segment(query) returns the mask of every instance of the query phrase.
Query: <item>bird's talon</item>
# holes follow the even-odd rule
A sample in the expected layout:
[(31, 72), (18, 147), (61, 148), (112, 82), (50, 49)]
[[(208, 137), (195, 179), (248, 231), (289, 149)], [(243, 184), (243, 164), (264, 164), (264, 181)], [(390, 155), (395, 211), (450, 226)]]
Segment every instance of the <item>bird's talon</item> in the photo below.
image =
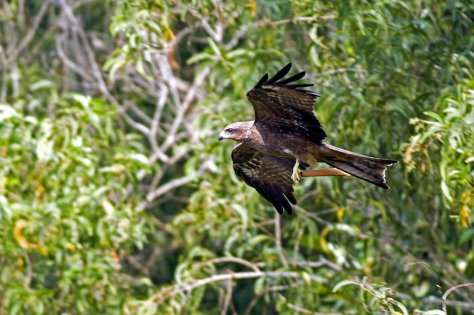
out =
[(301, 181), (301, 177), (299, 173), (300, 172), (295, 172), (297, 173), (293, 173), (291, 178), (293, 181), (293, 182), (297, 184), (298, 183)]
[(300, 175), (299, 168), (300, 163), (298, 159), (296, 159), (295, 165), (294, 165), (291, 178), (292, 179), (294, 183), (299, 183), (301, 179)]

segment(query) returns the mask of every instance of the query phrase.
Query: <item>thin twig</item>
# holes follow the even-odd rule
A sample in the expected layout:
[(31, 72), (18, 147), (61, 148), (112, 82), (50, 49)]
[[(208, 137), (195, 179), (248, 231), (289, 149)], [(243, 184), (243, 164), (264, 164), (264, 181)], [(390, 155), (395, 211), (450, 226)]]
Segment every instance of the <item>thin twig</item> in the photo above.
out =
[(14, 63), (18, 55), (26, 48), (33, 38), (37, 31), (42, 20), (51, 1), (52, 0), (45, 0), (39, 9), (38, 13), (33, 20), (32, 26), (28, 32), (17, 47), (12, 51), (7, 54), (8, 56), (6, 65)]
[(257, 272), (261, 272), (257, 265), (250, 262), (241, 258), (235, 257), (218, 257), (220, 258), (215, 258), (210, 260), (205, 263), (207, 264), (226, 263), (232, 262), (230, 263), (237, 263), (248, 267), (253, 270)]
[(191, 182), (202, 175), (203, 172), (208, 169), (209, 163), (212, 161), (206, 160), (195, 173), (190, 175), (175, 179), (161, 186), (157, 189), (148, 193), (147, 196), (147, 201), (150, 202), (154, 200), (164, 194), (176, 188), (187, 184)]
[(336, 271), (343, 271), (342, 267), (331, 261), (323, 257), (320, 257), (319, 261), (311, 262), (313, 261), (298, 261), (294, 262), (294, 265), (300, 267), (304, 267), (317, 268), (324, 267), (322, 266), (328, 267)]
[[(196, 76), (194, 83), (190, 88), (181, 106), (179, 106), (178, 111), (171, 127), (169, 131), (168, 136), (165, 140), (162, 146), (162, 150), (167, 150), (171, 144), (175, 143), (175, 137), (178, 130), (179, 126), (181, 126), (184, 119), (185, 115), (195, 96), (199, 87), (203, 84), (205, 79), (210, 73), (210, 67), (206, 67)], [(170, 74), (171, 76), (171, 71), (172, 70), (168, 69)], [(169, 87), (175, 87), (171, 85)], [(168, 81), (172, 82), (173, 80)]]
[[(210, 277), (198, 280), (192, 280), (184, 284), (170, 288), (169, 287), (159, 292), (151, 297), (149, 301), (155, 301), (159, 305), (177, 295), (188, 293), (199, 287), (213, 283), (231, 280), (246, 279), (267, 277), (272, 278), (284, 278), (297, 279), (302, 278), (301, 274), (294, 272), (286, 272), (270, 271), (266, 272), (260, 271), (255, 271), (253, 272), (227, 273), (210, 276)], [(310, 276), (309, 279), (314, 282), (323, 283), (327, 282), (326, 279), (316, 276)]]
[[(460, 284), (452, 287), (450, 288), (443, 294), (442, 299), (442, 307), (444, 312), (446, 313), (447, 311), (447, 298), (450, 293), (457, 289), (472, 286), (474, 286), (474, 283), (463, 283), (465, 284)], [(469, 305), (472, 307), (472, 304)]]
[(277, 249), (281, 261), (285, 268), (289, 267), (288, 266), (288, 262), (283, 252), (281, 241), (281, 216), (276, 212), (275, 211), (274, 222), (274, 223), (275, 245)]
[[(320, 257), (318, 261), (306, 261), (300, 260), (292, 261), (289, 265), (292, 267), (303, 267), (301, 268), (308, 267), (313, 268), (328, 267), (336, 271), (343, 271), (342, 267), (330, 261), (323, 257)], [(257, 267), (262, 268), (263, 268), (269, 264), (262, 262), (261, 262), (253, 264)]]
[(114, 96), (110, 92), (104, 80), (102, 71), (96, 60), (94, 52), (90, 44), (86, 34), (82, 27), (81, 23), (78, 20), (74, 14), (73, 9), (69, 5), (66, 0), (59, 0), (61, 4), (64, 13), (69, 19), (75, 27), (75, 29), (81, 40), (84, 49), (86, 53), (87, 59), (90, 67), (98, 85), (100, 91), (104, 96), (109, 101), (114, 104), (118, 104), (118, 103)]
[(69, 59), (65, 53), (62, 47), (62, 42), (65, 41), (61, 38), (64, 36), (58, 36), (56, 39), (56, 50), (58, 54), (58, 56), (66, 67), (70, 69), (74, 72), (82, 77), (85, 81), (89, 81), (93, 80), (93, 79), (92, 75), (87, 72), (87, 69), (83, 68), (82, 68)]
[(226, 315), (227, 313), (232, 300), (233, 285), (233, 281), (232, 280), (228, 280), (226, 283), (226, 294), (224, 302), (224, 304), (221, 311), (221, 315)]

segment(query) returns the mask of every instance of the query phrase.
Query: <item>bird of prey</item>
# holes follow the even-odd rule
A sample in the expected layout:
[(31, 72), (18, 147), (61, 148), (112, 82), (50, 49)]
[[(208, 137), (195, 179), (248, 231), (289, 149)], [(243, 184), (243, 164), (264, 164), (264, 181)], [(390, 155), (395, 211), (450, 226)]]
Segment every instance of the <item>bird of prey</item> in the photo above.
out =
[(237, 122), (228, 125), (219, 135), (217, 140), (230, 139), (240, 142), (232, 149), (232, 157), (234, 170), (246, 183), (257, 190), (260, 195), (273, 204), (279, 214), (287, 213), (292, 214), (292, 204), (296, 205), (296, 200), (293, 194), (293, 184), (300, 181), (300, 169), (304, 169), (318, 162), (322, 162), (380, 187), (388, 189), (385, 179), (385, 172), (387, 167), (398, 162), (394, 160), (377, 158), (363, 155), (339, 148), (325, 143), (326, 134), (313, 111), (314, 102), (319, 95), (305, 88), (314, 84), (295, 83), (306, 75), (304, 71), (284, 79), (291, 68), (291, 63), (283, 68), (271, 78), (266, 73), (246, 95), (254, 107), (255, 121)]

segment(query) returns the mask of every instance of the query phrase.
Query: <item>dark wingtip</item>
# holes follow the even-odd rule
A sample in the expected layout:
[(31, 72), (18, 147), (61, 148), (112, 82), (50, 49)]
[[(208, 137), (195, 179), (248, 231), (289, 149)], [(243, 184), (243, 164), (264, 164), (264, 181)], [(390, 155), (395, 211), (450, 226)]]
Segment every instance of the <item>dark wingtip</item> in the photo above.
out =
[(310, 83), (305, 83), (303, 84), (288, 84), (287, 87), (295, 88), (299, 88), (308, 87), (314, 86), (314, 84)]
[(279, 205), (272, 202), (272, 203), (274, 207), (280, 216), (281, 215), (285, 212), (284, 211), (283, 208)]
[(296, 205), (297, 203), (296, 199), (292, 193), (288, 193), (290, 194), (285, 194), (285, 196), (286, 198), (289, 203), (286, 203), (284, 207), (285, 211), (290, 215), (294, 214), (293, 213), (293, 209), (292, 205)]
[[(290, 77), (283, 79), (283, 77), (287, 75), (290, 70), (292, 66), (292, 63), (288, 63), (287, 65), (277, 72), (274, 76), (268, 79), (268, 72), (263, 76), (253, 88), (252, 90), (263, 87), (265, 85), (272, 85), (283, 86), (289, 88), (294, 89), (298, 91), (312, 95), (315, 97), (319, 97), (321, 96), (313, 91), (302, 89), (303, 88), (312, 86), (314, 85), (309, 83), (293, 84), (288, 84), (299, 80), (305, 76), (306, 72), (304, 71), (295, 74)], [(247, 94), (247, 97), (251, 91), (251, 89)]]
[(279, 71), (271, 78), (268, 80), (267, 84), (272, 84), (276, 82), (285, 76), (290, 70), (293, 64), (289, 63)]
[(266, 73), (258, 82), (254, 87), (253, 89), (262, 87), (267, 81), (268, 79), (268, 73)]
[(296, 74), (281, 81), (277, 82), (279, 86), (280, 85), (285, 85), (285, 84), (297, 81), (300, 79), (302, 79), (306, 74), (305, 70)]
[(296, 205), (297, 201), (293, 194), (291, 193), (285, 193), (285, 195), (288, 200), (291, 204)]
[(313, 96), (317, 98), (318, 97), (320, 97), (320, 95), (314, 92), (315, 91), (300, 89), (295, 89), (298, 91), (313, 95)]
[(287, 199), (288, 198), (284, 195), (282, 195), (278, 198), (281, 199), (277, 201), (280, 207), (282, 207), (287, 213), (291, 215), (293, 212), (291, 203), (290, 203), (291, 201)]

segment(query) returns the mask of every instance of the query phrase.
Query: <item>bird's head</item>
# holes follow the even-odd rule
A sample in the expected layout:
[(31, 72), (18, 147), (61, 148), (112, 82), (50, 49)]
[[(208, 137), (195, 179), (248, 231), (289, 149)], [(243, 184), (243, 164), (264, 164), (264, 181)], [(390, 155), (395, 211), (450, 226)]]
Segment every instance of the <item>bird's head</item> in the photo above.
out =
[(248, 132), (253, 123), (253, 121), (249, 121), (251, 122), (239, 122), (233, 123), (224, 128), (224, 130), (219, 134), (218, 139), (220, 141), (224, 139), (229, 139), (237, 141), (242, 141), (247, 136), (247, 132)]

